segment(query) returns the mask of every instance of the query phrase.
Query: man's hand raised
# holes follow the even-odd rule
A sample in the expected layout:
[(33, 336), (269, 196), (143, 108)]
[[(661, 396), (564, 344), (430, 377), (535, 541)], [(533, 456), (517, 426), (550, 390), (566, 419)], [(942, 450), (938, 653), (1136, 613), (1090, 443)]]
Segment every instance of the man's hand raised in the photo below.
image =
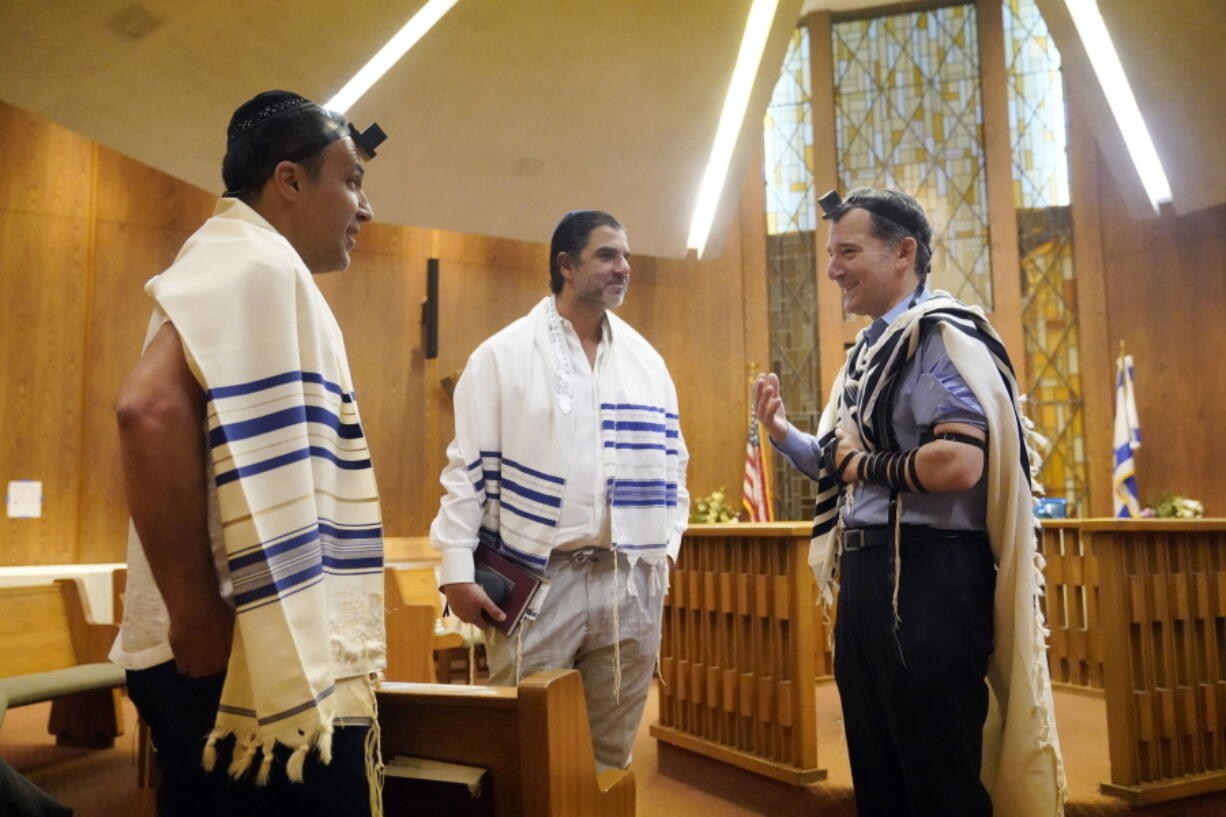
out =
[(777, 375), (772, 373), (758, 375), (754, 382), (753, 397), (756, 417), (766, 430), (771, 439), (776, 445), (781, 444), (786, 437), (789, 427), (781, 395), (780, 382)]

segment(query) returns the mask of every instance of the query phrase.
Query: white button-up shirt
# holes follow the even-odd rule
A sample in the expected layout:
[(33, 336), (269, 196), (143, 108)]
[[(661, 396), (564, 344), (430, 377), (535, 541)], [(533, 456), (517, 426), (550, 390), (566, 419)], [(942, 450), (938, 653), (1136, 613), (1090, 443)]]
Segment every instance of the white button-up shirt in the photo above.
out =
[(599, 376), (606, 363), (611, 336), (609, 320), (602, 319), (601, 327), (602, 337), (597, 349), (594, 365), (589, 364), (583, 345), (571, 322), (565, 318), (559, 318), (571, 359), (575, 420), (574, 454), (568, 468), (554, 544), (558, 550), (568, 550), (588, 546), (607, 546), (611, 544), (611, 536), (600, 412)]

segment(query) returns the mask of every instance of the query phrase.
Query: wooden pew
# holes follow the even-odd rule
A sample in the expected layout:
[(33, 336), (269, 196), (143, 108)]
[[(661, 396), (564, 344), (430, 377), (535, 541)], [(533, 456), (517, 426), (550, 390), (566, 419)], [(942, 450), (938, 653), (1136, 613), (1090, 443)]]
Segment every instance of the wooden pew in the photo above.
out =
[[(581, 677), (574, 669), (536, 673), (524, 679), (518, 688), (433, 684), (383, 683), (377, 695), (384, 758), (405, 755), (488, 768), (497, 817), (633, 817), (635, 810), (635, 783), (631, 770), (608, 770), (597, 777)], [(388, 814), (411, 813), (411, 807), (385, 800)]]
[(385, 622), (387, 638), (387, 666), (385, 676), (389, 681), (430, 682), (436, 680), (433, 653), (435, 636), (436, 608), (429, 603), (415, 603), (406, 599), (397, 578), (398, 569), (384, 567), (385, 591)]
[[(436, 630), (436, 624), (442, 617), (442, 598), (438, 590), (436, 577), (432, 567), (405, 567), (384, 566), (386, 620), (388, 636), (388, 667), (386, 678), (395, 681), (446, 682), (450, 678), (440, 673), (440, 662), (447, 661), (447, 651), (465, 647), (463, 636), (457, 632)], [(440, 654), (439, 663), (434, 660), (435, 652)], [(423, 630), (426, 618), (430, 626)]]
[(60, 745), (106, 748), (114, 745), (115, 736), (122, 734), (122, 715), (118, 695), (125, 682), (124, 672), (106, 659), (118, 627), (93, 623), (88, 613), (80, 580), (60, 579), (53, 584), (0, 588), (0, 722), (6, 707), (53, 700), (48, 729)]

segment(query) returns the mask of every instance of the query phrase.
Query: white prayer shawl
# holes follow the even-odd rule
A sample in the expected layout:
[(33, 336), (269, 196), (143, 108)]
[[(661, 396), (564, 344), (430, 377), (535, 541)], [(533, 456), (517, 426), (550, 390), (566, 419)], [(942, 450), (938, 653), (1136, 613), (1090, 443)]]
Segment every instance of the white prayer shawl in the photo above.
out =
[(290, 243), (254, 210), (236, 199), (222, 199), (212, 217), (187, 241), (173, 265), (145, 286), (157, 303), (150, 333), (168, 317), (208, 395), (208, 440), (237, 615), (232, 649), (217, 719), (203, 755), (206, 769), (215, 763), (214, 741), (232, 733), (237, 740), (229, 773), (238, 778), (262, 752), (257, 782), (267, 781), (276, 742), (294, 749), (286, 769), (290, 780), (300, 780), (307, 752), (313, 747), (329, 763), (333, 726), (371, 722), (367, 775), (375, 765), (372, 675), (385, 666), (381, 520), (374, 475), (358, 412), (340, 330), (311, 275)]
[[(572, 452), (575, 430), (570, 360), (552, 296), (548, 296), (524, 316), (488, 339), (472, 354), (455, 391), (456, 438), (482, 511), (481, 526), (487, 534), (497, 533), (510, 556), (542, 573), (553, 549), (568, 466), (573, 456), (588, 454)], [(689, 516), (684, 470), (689, 457), (680, 433), (676, 391), (662, 358), (634, 329), (611, 313), (607, 313), (612, 338), (598, 383), (604, 472), (608, 488), (613, 548), (622, 551), (632, 565), (640, 558), (653, 565), (662, 565), (671, 547), (674, 553)]]
[[(857, 342), (839, 373), (819, 423), (818, 440), (830, 439), (837, 424), (850, 429), (871, 421), (871, 410), (854, 419), (842, 399), (849, 366), (860, 360), (863, 382), (875, 381), (878, 388), (860, 404), (865, 409), (882, 394), (882, 371), (898, 372), (917, 350), (921, 337), (921, 318), (935, 311), (944, 312), (928, 331), (940, 331), (946, 352), (984, 410), (988, 425), (987, 531), (998, 569), (994, 605), (994, 651), (987, 670), (992, 703), (983, 734), (982, 779), (992, 798), (996, 817), (1049, 817), (1063, 814), (1067, 790), (1055, 723), (1040, 597), (1043, 591), (1043, 558), (1038, 551), (1030, 481), (1022, 466), (1024, 449), (1033, 472), (1039, 459), (1023, 437), (1034, 437), (1015, 397), (1018, 391), (1000, 339), (978, 307), (964, 305), (942, 291), (898, 317), (870, 349)], [(817, 514), (809, 558), (823, 603), (830, 606), (837, 586), (838, 562), (843, 548), (839, 486), (822, 471), (818, 486)], [(896, 581), (905, 570), (905, 562), (896, 572)]]

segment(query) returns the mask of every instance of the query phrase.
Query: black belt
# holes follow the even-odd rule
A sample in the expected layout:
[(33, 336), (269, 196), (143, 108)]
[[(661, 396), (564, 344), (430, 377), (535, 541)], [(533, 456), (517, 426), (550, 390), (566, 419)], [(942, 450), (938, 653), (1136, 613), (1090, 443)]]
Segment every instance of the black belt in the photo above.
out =
[[(921, 525), (901, 525), (900, 530), (902, 543), (922, 541), (951, 540), (965, 541), (979, 539), (986, 541), (986, 533), (981, 531), (942, 529)], [(843, 552), (850, 552), (890, 544), (893, 540), (893, 529), (886, 525), (844, 529), (843, 534)]]

